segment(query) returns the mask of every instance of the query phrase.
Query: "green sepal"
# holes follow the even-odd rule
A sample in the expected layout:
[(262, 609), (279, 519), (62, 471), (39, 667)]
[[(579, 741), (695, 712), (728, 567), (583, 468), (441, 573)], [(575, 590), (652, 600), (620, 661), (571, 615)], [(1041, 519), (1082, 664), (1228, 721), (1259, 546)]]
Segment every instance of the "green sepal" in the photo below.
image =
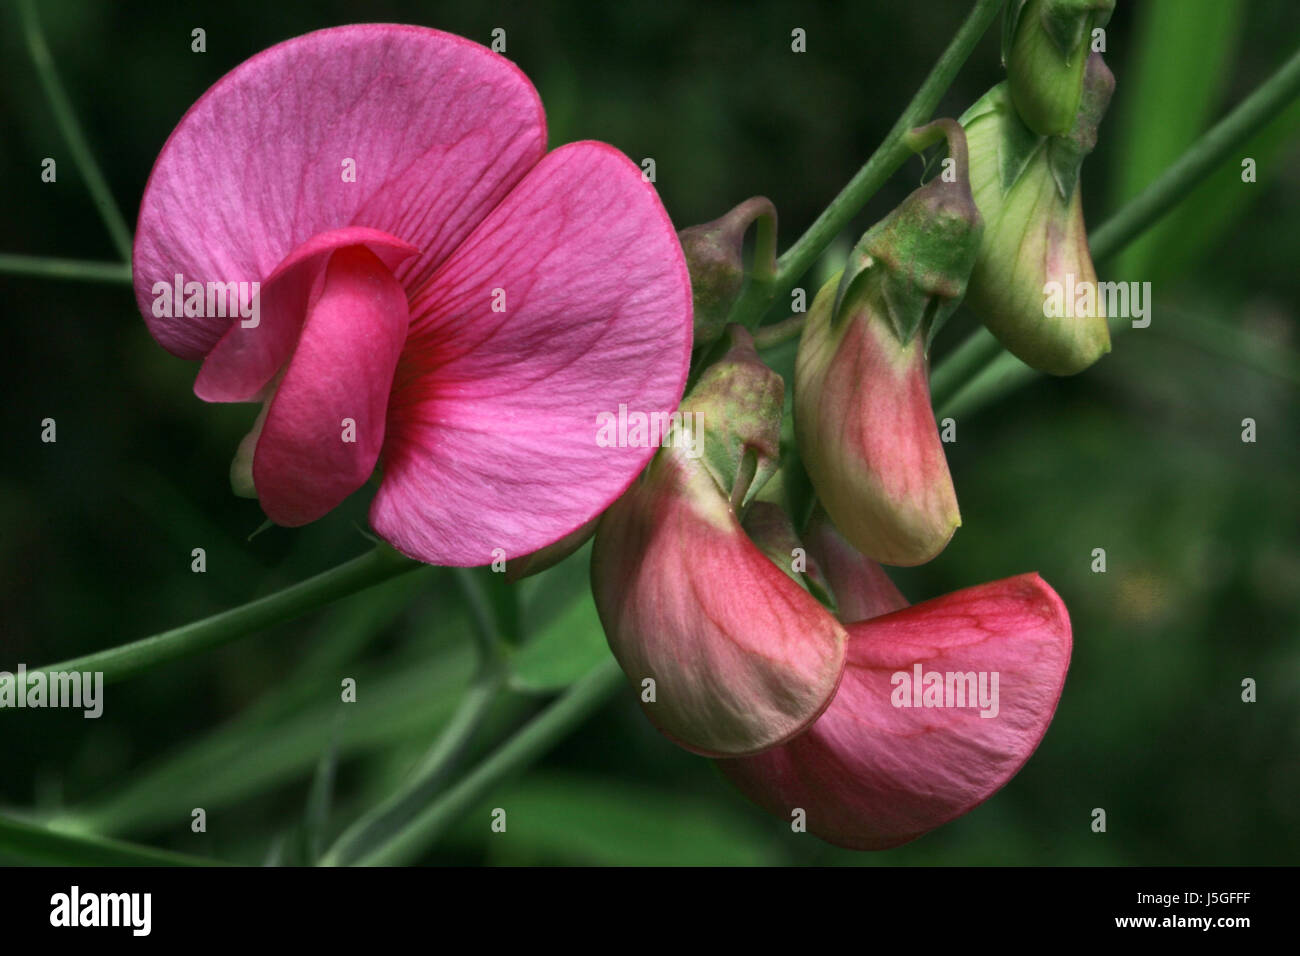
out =
[(701, 461), (723, 495), (730, 500), (738, 514), (746, 508), (779, 467), (781, 422), (784, 400), (784, 381), (759, 358), (750, 332), (733, 323), (723, 330), (722, 341), (728, 348), (719, 360), (705, 369), (680, 406), (684, 422), (694, 422), (700, 430)]
[(1063, 202), (1069, 202), (1078, 183), (1083, 160), (1096, 146), (1098, 126), (1106, 111), (1115, 86), (1113, 74), (1105, 65), (1100, 54), (1092, 53), (1085, 68), (1082, 96), (1074, 127), (1066, 136), (1048, 138), (1047, 161)]
[(954, 120), (940, 120), (911, 133), (914, 149), (924, 149), (938, 134), (948, 136), (957, 174), (953, 183), (936, 176), (908, 196), (899, 206), (869, 230), (854, 247), (839, 281), (831, 314), (832, 327), (862, 309), (883, 313), (899, 343), (906, 344), (919, 334), (925, 334), (927, 345), (960, 303), (978, 253), (983, 224), (970, 192), (964, 132)]

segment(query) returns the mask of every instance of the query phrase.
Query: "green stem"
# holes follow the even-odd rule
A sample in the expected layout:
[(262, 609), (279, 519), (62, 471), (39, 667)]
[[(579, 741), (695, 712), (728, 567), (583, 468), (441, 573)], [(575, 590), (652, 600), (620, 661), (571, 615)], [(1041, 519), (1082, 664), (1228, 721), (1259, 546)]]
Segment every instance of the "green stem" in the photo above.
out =
[(982, 326), (976, 328), (962, 343), (951, 351), (931, 372), (930, 381), (932, 404), (937, 409), (973, 379), (1002, 352), (1002, 347), (993, 335)]
[[(1240, 143), (1250, 138), (1300, 93), (1300, 52), (1296, 53), (1223, 119), (1187, 149), (1181, 157), (1127, 205), (1091, 233), (1090, 250), (1094, 259), (1100, 261), (1116, 254), (1169, 212), (1222, 163)], [(937, 365), (932, 380), (932, 401), (939, 415), (966, 414), (992, 402), (1035, 377), (1036, 373), (1004, 351), (994, 337), (981, 327)], [(1111, 320), (1112, 335), (1130, 327), (1123, 318)]]
[(399, 788), (359, 818), (342, 833), (319, 861), (322, 866), (349, 865), (364, 856), (372, 847), (381, 846), (401, 830), (445, 785), (450, 775), (485, 722), (505, 683), (505, 668), (498, 664), (482, 668), (478, 677), (468, 689), (459, 706), (430, 749)]
[(424, 566), (398, 554), (387, 546), (380, 546), (367, 553), (291, 587), (241, 606), (147, 638), (56, 664), (34, 669), (27, 673), (63, 671), (102, 672), (105, 684), (125, 679), (164, 663), (183, 658), (236, 640), (253, 632), (291, 619), (372, 585)]
[(81, 171), (97, 208), (123, 261), (129, 263), (132, 257), (132, 243), (130, 230), (115, 203), (107, 183), (94, 159), (58, 77), (31, 0), (21, 0), (19, 7), (23, 22), (27, 46), (57, 123), (76, 164)]
[(362, 865), (400, 865), (416, 859), (460, 816), (486, 797), (491, 789), (540, 758), (608, 700), (624, 682), (621, 670), (612, 658), (594, 668), (467, 775), (398, 832), (356, 861)]
[(786, 319), (760, 327), (754, 334), (754, 341), (757, 349), (764, 350), (773, 348), (799, 336), (805, 323), (806, 313), (793, 315)]
[(220, 861), (186, 855), (88, 834), (59, 832), (40, 825), (0, 815), (0, 860), (45, 866), (206, 866), (223, 865)]
[(478, 672), (451, 719), (403, 784), (385, 799), (365, 813), (344, 831), (319, 861), (322, 866), (348, 865), (393, 837), (442, 789), (485, 722), (505, 685), (507, 672), (502, 651), (501, 622), (494, 618), (490, 601), (481, 582), (470, 569), (458, 568), (455, 573), (470, 609), (478, 653)]
[(130, 284), (132, 280), (131, 266), (127, 263), (111, 263), (9, 254), (0, 254), (0, 273), (16, 274), (77, 281), (106, 282)]
[(961, 68), (1000, 10), (1003, 0), (977, 0), (973, 9), (918, 91), (878, 148), (811, 226), (778, 260), (774, 283), (752, 283), (733, 308), (729, 320), (753, 328), (773, 301), (787, 294), (833, 240), (913, 152), (904, 141), (905, 134), (928, 119)]

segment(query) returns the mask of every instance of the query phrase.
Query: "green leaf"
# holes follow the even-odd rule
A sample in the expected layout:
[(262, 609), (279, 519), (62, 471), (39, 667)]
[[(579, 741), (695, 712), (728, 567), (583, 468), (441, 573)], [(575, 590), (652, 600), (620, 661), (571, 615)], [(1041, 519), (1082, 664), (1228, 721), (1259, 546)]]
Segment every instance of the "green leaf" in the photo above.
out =
[(47, 866), (194, 866), (223, 865), (220, 861), (186, 855), (87, 834), (64, 832), (0, 814), (0, 860), (8, 863)]
[[(301, 826), (302, 846), (305, 862), (310, 865), (318, 860), (324, 848), (325, 835), (331, 814), (338, 763), (338, 739), (335, 735), (320, 758), (311, 785)], [(335, 724), (340, 723), (345, 713), (341, 711), (335, 715)]]
[[(72, 808), (64, 816), (96, 832), (150, 831), (165, 828), (198, 804), (211, 811), (312, 773), (321, 753), (337, 735), (341, 758), (402, 738), (427, 738), (448, 718), (459, 691), (467, 684), (475, 662), (466, 635), (464, 643), (416, 664), (405, 662), (379, 670), (357, 668), (358, 700), (352, 704), (340, 704), (336, 684), (312, 706), (282, 720), (274, 728), (234, 726), (217, 729), (189, 748), (127, 778), (123, 786), (87, 806)], [(351, 708), (350, 719), (337, 728), (333, 720), (340, 707)]]

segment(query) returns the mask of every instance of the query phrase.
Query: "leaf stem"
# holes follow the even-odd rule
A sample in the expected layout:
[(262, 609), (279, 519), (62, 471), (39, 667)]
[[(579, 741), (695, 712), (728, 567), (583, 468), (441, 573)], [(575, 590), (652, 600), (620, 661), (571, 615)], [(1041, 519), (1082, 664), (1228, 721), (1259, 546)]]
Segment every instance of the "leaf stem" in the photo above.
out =
[(1232, 152), (1234, 148), (1251, 137), (1263, 127), (1300, 92), (1300, 49), (1270, 77), (1258, 87), (1225, 117), (1202, 136), (1144, 190), (1091, 234), (1090, 247), (1094, 258), (1100, 260), (1113, 255), (1180, 203), (1200, 181), (1213, 172)]
[(113, 263), (0, 253), (0, 273), (27, 275), (76, 281), (105, 282), (130, 284), (132, 280), (132, 271), (129, 263)]
[(356, 861), (359, 865), (400, 865), (416, 859), (461, 815), (487, 796), (490, 790), (512, 775), (524, 769), (542, 756), (606, 702), (625, 681), (616, 660), (610, 658), (594, 668), (455, 785), (395, 834)]
[(800, 313), (783, 320), (760, 327), (754, 334), (754, 341), (757, 349), (762, 350), (773, 348), (799, 336), (802, 330), (807, 313)]
[(95, 160), (61, 84), (38, 20), (32, 0), (20, 0), (19, 7), (28, 49), (57, 123), (76, 164), (80, 169), (96, 206), (118, 252), (125, 263), (130, 263), (132, 256), (131, 232), (113, 198), (107, 183)]
[(481, 668), (479, 675), (467, 690), (458, 707), (431, 747), (398, 789), (361, 816), (342, 833), (320, 859), (321, 866), (349, 865), (365, 855), (371, 848), (382, 845), (396, 834), (444, 787), (448, 778), (486, 720), (504, 685), (505, 668), (499, 665)]
[(59, 663), (33, 669), (27, 673), (62, 671), (102, 672), (105, 684), (125, 679), (164, 663), (190, 656), (202, 651), (229, 643), (253, 632), (291, 619), (380, 582), (422, 567), (420, 563), (404, 557), (385, 544), (343, 564), (275, 593), (240, 606), (153, 636)]
[(89, 834), (61, 832), (47, 827), (0, 814), (0, 859), (44, 866), (207, 866), (224, 865), (221, 861), (187, 855)]
[(352, 823), (320, 858), (321, 866), (350, 865), (373, 847), (382, 845), (403, 829), (444, 786), (485, 722), (505, 685), (507, 671), (502, 649), (501, 622), (495, 619), (482, 583), (470, 569), (457, 568), (455, 572), (469, 605), (478, 654), (478, 671), (456, 710), (433, 744), (400, 787)]

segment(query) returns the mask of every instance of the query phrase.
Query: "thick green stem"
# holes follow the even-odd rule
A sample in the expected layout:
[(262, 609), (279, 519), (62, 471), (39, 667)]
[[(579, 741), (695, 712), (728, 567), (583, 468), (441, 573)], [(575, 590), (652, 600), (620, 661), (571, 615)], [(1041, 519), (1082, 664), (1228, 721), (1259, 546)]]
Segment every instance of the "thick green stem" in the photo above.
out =
[(132, 271), (129, 263), (111, 263), (9, 254), (0, 254), (0, 273), (27, 275), (64, 280), (131, 284)]
[(76, 164), (81, 171), (95, 204), (119, 254), (127, 264), (131, 261), (132, 251), (131, 233), (111, 194), (107, 182), (94, 159), (58, 77), (31, 0), (20, 0), (19, 4), (27, 46), (57, 123)]
[(256, 631), (291, 619), (380, 582), (424, 566), (399, 554), (383, 544), (366, 554), (276, 593), (241, 606), (144, 639), (48, 666), (34, 669), (27, 672), (102, 672), (105, 684), (125, 679), (164, 663), (186, 657), (231, 642)]
[(486, 797), (492, 789), (513, 774), (523, 770), (546, 753), (608, 700), (624, 683), (622, 672), (615, 661), (611, 659), (597, 666), (424, 811), (388, 840), (356, 861), (363, 865), (399, 865), (416, 859), (443, 833), (447, 826)]
[(779, 258), (775, 282), (751, 284), (733, 308), (729, 320), (753, 328), (773, 301), (787, 294), (833, 240), (913, 152), (904, 142), (905, 134), (928, 120), (960, 69), (1000, 10), (1003, 0), (979, 0), (912, 100), (874, 153), (802, 236)]

